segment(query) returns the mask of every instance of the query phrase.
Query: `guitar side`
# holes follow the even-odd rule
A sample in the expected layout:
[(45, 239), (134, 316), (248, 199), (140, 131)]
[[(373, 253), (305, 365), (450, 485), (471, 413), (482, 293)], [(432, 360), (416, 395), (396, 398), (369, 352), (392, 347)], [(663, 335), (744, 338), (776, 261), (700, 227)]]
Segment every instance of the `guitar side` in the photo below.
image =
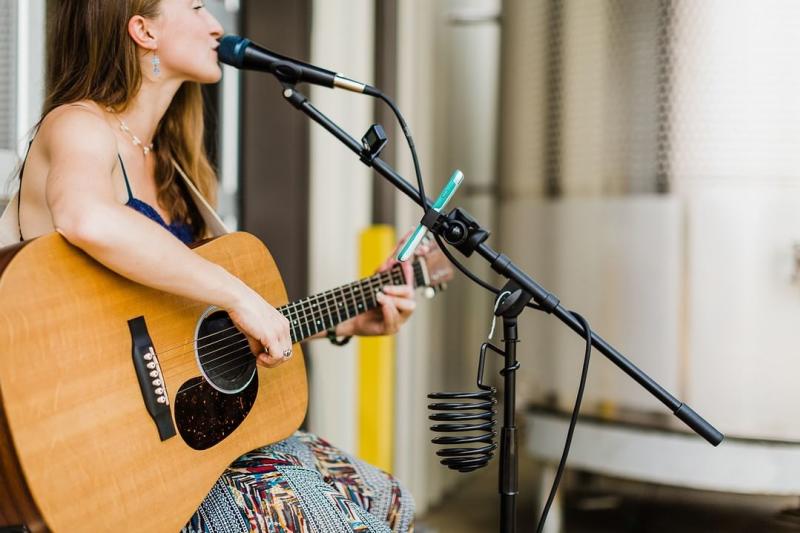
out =
[[(187, 521), (224, 469), (243, 453), (286, 437), (298, 428), (306, 412), (308, 392), (302, 351), (295, 345), (295, 357), (275, 369), (257, 368), (257, 391), (252, 409), (231, 434), (207, 449), (197, 450), (187, 445), (180, 433), (162, 441), (145, 404), (132, 360), (132, 344), (128, 321), (142, 316), (159, 361), (172, 415), (179, 387), (200, 375), (191, 341), (206, 305), (144, 287), (107, 270), (55, 233), (0, 251), (0, 463), (3, 473), (0, 494), (0, 502), (0, 524), (25, 521), (32, 530), (45, 530), (44, 522), (55, 532), (122, 530), (175, 532)], [(276, 307), (287, 303), (285, 289), (270, 253), (258, 239), (246, 233), (233, 233), (201, 244), (194, 251), (241, 278)]]

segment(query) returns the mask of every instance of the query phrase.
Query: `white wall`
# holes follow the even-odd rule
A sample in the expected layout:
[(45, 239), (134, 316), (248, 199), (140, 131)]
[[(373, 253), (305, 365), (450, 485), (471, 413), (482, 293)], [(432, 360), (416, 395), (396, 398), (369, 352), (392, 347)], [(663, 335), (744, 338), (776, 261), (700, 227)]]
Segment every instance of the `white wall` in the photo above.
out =
[(689, 259), (687, 274), (688, 313), (686, 389), (694, 408), (730, 434), (800, 441), (800, 426), (794, 410), (800, 399), (795, 376), (800, 375), (800, 289), (791, 274), (794, 267), (793, 248), (800, 240), (800, 72), (797, 68), (800, 51), (797, 35), (800, 4), (789, 0), (749, 0), (732, 3), (721, 0), (709, 0), (679, 13), (676, 41), (677, 56), (674, 116), (673, 128), (675, 181), (687, 203), (687, 242)]
[[(238, 229), (239, 162), (240, 144), (239, 136), (241, 112), (241, 71), (228, 65), (222, 65), (223, 75), (219, 88), (219, 103), (218, 134), (219, 152), (218, 176), (219, 180), (218, 203), (217, 210), (229, 229), (234, 230)], [(238, 0), (215, 0), (206, 4), (210, 12), (219, 20), (227, 34), (239, 34), (238, 22), (240, 6)]]
[[(371, 207), (372, 173), (352, 152), (320, 126), (312, 122), (310, 128), (310, 160), (309, 289), (311, 294), (358, 279), (358, 233), (370, 224)], [(310, 430), (348, 451), (356, 450), (356, 342), (340, 348), (321, 341), (309, 346), (310, 370), (310, 400), (308, 424)], [(314, 0), (310, 62), (368, 83), (373, 79), (373, 41), (374, 19), (373, 3), (369, 0)], [(373, 99), (350, 92), (317, 87), (300, 86), (300, 90), (306, 94), (314, 105), (359, 140), (372, 122)]]
[[(584, 313), (600, 334), (726, 434), (800, 440), (800, 424), (795, 422), (794, 406), (800, 399), (794, 376), (799, 375), (800, 307), (794, 248), (800, 241), (800, 76), (797, 67), (800, 50), (796, 36), (800, 5), (790, 0), (645, 3), (669, 8), (669, 58), (641, 50), (652, 61), (658, 61), (669, 90), (666, 100), (644, 100), (656, 87), (643, 83), (651, 72), (638, 63), (644, 77), (638, 81), (620, 67), (618, 40), (642, 31), (659, 11), (641, 11), (642, 21), (618, 11), (624, 0), (587, 4), (578, 0), (563, 2), (558, 95), (547, 95), (551, 43), (544, 37), (552, 26), (546, 1), (508, 0), (504, 93), (518, 104), (503, 116), (504, 199), (503, 236), (506, 248), (567, 306)], [(582, 350), (579, 339), (567, 340), (561, 326), (545, 316), (529, 319), (535, 345), (521, 344), (533, 366), (522, 365), (520, 391), (533, 390), (536, 400), (554, 391), (565, 408), (573, 402)], [(656, 162), (668, 170), (672, 194), (655, 199), (638, 193), (636, 182), (653, 174), (653, 166), (626, 163), (613, 148), (636, 110), (652, 109), (654, 102), (665, 107), (659, 111), (668, 139)], [(666, 413), (643, 391), (597, 355), (592, 365), (585, 408), (606, 404)], [(555, 201), (542, 198), (549, 170), (545, 168), (547, 149), (555, 149), (565, 198)], [(652, 144), (636, 144), (636, 135), (653, 135), (631, 127), (624, 157), (652, 150)], [(558, 138), (548, 138), (547, 111), (559, 114)]]
[(45, 33), (45, 0), (7, 0), (17, 2), (17, 97), (17, 106), (16, 137), (18, 142), (16, 153), (9, 150), (0, 151), (0, 200), (4, 197), (6, 190), (6, 180), (15, 169), (19, 159), (23, 157), (27, 148), (29, 130), (39, 118), (44, 97)]

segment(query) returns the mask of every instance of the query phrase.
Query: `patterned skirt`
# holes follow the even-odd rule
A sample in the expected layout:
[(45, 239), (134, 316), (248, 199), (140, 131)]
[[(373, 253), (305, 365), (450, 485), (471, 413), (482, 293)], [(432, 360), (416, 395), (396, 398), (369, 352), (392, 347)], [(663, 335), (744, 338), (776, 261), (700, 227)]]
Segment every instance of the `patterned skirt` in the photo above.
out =
[(414, 504), (409, 492), (390, 475), (334, 447), (322, 439), (309, 433), (297, 432), (286, 440), (257, 449), (237, 459), (223, 474), (181, 533), (284, 533), (368, 533), (413, 532)]

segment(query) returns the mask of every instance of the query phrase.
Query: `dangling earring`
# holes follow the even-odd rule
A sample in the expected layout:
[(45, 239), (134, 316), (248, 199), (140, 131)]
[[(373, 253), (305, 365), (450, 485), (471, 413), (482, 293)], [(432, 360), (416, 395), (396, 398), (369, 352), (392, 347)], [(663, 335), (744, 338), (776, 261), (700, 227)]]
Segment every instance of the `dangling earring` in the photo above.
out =
[(159, 76), (161, 72), (160, 67), (160, 60), (157, 54), (157, 51), (154, 51), (154, 55), (152, 59), (153, 71), (154, 76)]

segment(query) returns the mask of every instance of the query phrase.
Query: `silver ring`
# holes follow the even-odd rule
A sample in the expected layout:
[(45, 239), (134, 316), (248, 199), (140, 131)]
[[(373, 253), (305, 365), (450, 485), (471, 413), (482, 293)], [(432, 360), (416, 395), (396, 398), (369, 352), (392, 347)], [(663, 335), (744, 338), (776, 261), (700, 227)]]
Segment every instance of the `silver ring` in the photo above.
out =
[(289, 348), (283, 351), (283, 357), (286, 358), (290, 357), (292, 354), (292, 350), (293, 349)]

